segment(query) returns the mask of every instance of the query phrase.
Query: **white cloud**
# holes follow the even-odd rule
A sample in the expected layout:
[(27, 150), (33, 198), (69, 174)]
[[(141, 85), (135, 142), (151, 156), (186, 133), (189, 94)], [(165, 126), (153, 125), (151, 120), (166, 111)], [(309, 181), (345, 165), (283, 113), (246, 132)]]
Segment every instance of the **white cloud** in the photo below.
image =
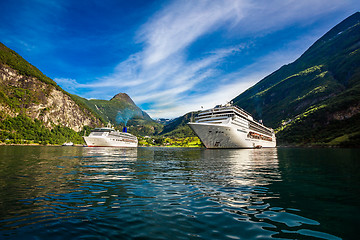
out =
[(164, 102), (163, 104), (159, 105), (159, 109), (147, 111), (150, 116), (154, 118), (174, 118), (182, 115), (189, 112), (194, 111), (200, 110), (201, 107), (207, 108), (211, 108), (219, 104), (224, 104), (232, 99), (236, 96), (241, 92), (245, 90), (257, 82), (258, 78), (257, 77), (254, 79), (248, 79), (245, 82), (240, 80), (236, 83), (231, 84), (222, 86), (213, 91), (209, 92), (206, 94), (190, 96), (184, 97), (178, 100), (177, 104)]
[[(182, 95), (170, 102), (165, 100), (161, 101), (162, 105), (157, 105), (153, 110), (147, 111), (152, 118), (172, 118), (177, 117), (189, 112), (200, 110), (202, 105), (205, 109), (214, 107), (215, 105), (224, 104), (228, 102), (258, 82), (271, 73), (275, 71), (285, 64), (294, 61), (301, 53), (295, 49), (289, 50), (287, 46), (283, 51), (274, 51), (256, 61), (256, 62), (245, 67), (236, 72), (220, 75), (226, 84), (219, 84), (210, 90), (204, 93), (203, 92), (192, 95)], [(298, 46), (301, 42), (296, 41), (289, 44), (289, 48)], [(167, 97), (165, 93), (164, 98)]]
[(145, 24), (139, 35), (141, 40), (146, 43), (144, 64), (147, 65), (155, 64), (182, 50), (187, 47), (198, 38), (206, 33), (213, 31), (218, 27), (228, 21), (237, 22), (241, 19), (242, 14), (239, 5), (245, 1), (234, 1), (230, 0), (220, 1), (187, 1), (175, 1), (169, 6), (155, 16), (149, 23)]
[(300, 0), (257, 0), (255, 1), (247, 1), (248, 3), (246, 9), (243, 23), (246, 22), (246, 24), (239, 24), (238, 27), (239, 27), (238, 31), (242, 31), (245, 34), (265, 34), (272, 31), (275, 31), (294, 24), (301, 25), (307, 25), (312, 23), (323, 16), (325, 16), (330, 13), (338, 10), (347, 6), (352, 5), (352, 1), (346, 0)]
[[(220, 29), (226, 29), (229, 38), (236, 34), (246, 38), (253, 35), (259, 36), (295, 24), (303, 25), (310, 24), (321, 16), (340, 8), (344, 5), (344, 0), (335, 0), (331, 1), (319, 0), (288, 1), (278, 0), (271, 1), (263, 0), (256, 1), (244, 0), (225, 0), (221, 1), (207, 0), (192, 1), (188, 0), (178, 0), (173, 2), (157, 13), (146, 23), (140, 29), (137, 36), (138, 43), (143, 44), (144, 48), (140, 51), (132, 54), (128, 59), (118, 64), (113, 73), (100, 78), (95, 83), (81, 84), (72, 79), (56, 79), (61, 85), (67, 85), (69, 89), (82, 88), (93, 89), (87, 95), (96, 94), (102, 91), (112, 92), (120, 90), (129, 94), (137, 104), (151, 103), (152, 109), (144, 109), (153, 117), (176, 117), (190, 111), (197, 110), (201, 106), (210, 107), (230, 100), (282, 65), (294, 60), (304, 49), (304, 44), (294, 43), (295, 49), (286, 48), (276, 49), (254, 62), (241, 67), (233, 72), (225, 73), (218, 69), (219, 64), (225, 61), (231, 55), (240, 53), (250, 45), (235, 41), (218, 48), (211, 48), (200, 51), (197, 58), (188, 59), (186, 50), (201, 37)], [(304, 35), (301, 40), (295, 38), (294, 42), (301, 42), (303, 38), (310, 39)]]
[(79, 89), (81, 85), (75, 79), (67, 78), (54, 78), (54, 81), (60, 86), (64, 88), (66, 88), (67, 91), (70, 91), (75, 93), (77, 89)]

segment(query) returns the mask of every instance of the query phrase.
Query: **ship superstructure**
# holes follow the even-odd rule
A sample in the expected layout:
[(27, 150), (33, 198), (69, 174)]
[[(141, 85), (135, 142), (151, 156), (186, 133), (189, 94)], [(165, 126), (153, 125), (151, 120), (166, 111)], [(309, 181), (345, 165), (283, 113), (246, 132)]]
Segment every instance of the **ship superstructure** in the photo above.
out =
[(138, 145), (138, 141), (137, 137), (129, 133), (127, 133), (127, 131), (126, 127), (124, 127), (123, 132), (116, 130), (110, 126), (106, 127), (98, 128), (96, 128), (91, 131), (90, 135), (86, 137), (86, 136), (83, 137), (88, 147), (137, 147)]
[(200, 111), (194, 122), (187, 123), (200, 139), (206, 148), (251, 148), (272, 147), (276, 147), (276, 137), (273, 129), (266, 127), (260, 122), (255, 121), (251, 115), (244, 110), (230, 103), (223, 105), (218, 105), (214, 108)]

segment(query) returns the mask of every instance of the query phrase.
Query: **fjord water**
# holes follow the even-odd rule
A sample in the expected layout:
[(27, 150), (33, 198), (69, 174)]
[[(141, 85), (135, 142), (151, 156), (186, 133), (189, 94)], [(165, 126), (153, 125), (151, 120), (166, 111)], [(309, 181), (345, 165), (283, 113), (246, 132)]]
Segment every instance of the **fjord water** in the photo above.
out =
[(360, 234), (358, 229), (360, 212), (360, 151), (356, 149), (291, 149), (285, 148), (271, 149), (219, 150), (180, 148), (143, 148), (133, 149), (66, 147), (12, 146), (0, 146), (0, 239), (342, 239), (356, 239)]

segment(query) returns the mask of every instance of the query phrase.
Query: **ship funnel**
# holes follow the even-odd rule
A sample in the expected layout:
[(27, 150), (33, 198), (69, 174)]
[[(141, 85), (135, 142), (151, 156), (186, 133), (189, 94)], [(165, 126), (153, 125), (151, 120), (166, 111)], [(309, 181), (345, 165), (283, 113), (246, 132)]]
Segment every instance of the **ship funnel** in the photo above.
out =
[(125, 125), (123, 128), (123, 132), (127, 133), (127, 127)]

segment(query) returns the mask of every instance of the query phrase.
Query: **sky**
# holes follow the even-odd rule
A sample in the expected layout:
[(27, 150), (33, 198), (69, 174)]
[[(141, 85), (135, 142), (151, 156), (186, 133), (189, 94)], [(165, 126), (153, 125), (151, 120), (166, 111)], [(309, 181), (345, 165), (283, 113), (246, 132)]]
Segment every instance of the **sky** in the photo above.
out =
[(360, 0), (155, 0), (0, 0), (0, 42), (11, 48), (70, 93), (89, 99), (101, 99), (108, 100), (118, 93), (123, 92), (128, 94), (141, 109), (145, 111), (153, 118), (174, 118), (189, 112), (226, 103), (283, 65), (293, 62), (318, 39), (337, 24), (360, 9)]

